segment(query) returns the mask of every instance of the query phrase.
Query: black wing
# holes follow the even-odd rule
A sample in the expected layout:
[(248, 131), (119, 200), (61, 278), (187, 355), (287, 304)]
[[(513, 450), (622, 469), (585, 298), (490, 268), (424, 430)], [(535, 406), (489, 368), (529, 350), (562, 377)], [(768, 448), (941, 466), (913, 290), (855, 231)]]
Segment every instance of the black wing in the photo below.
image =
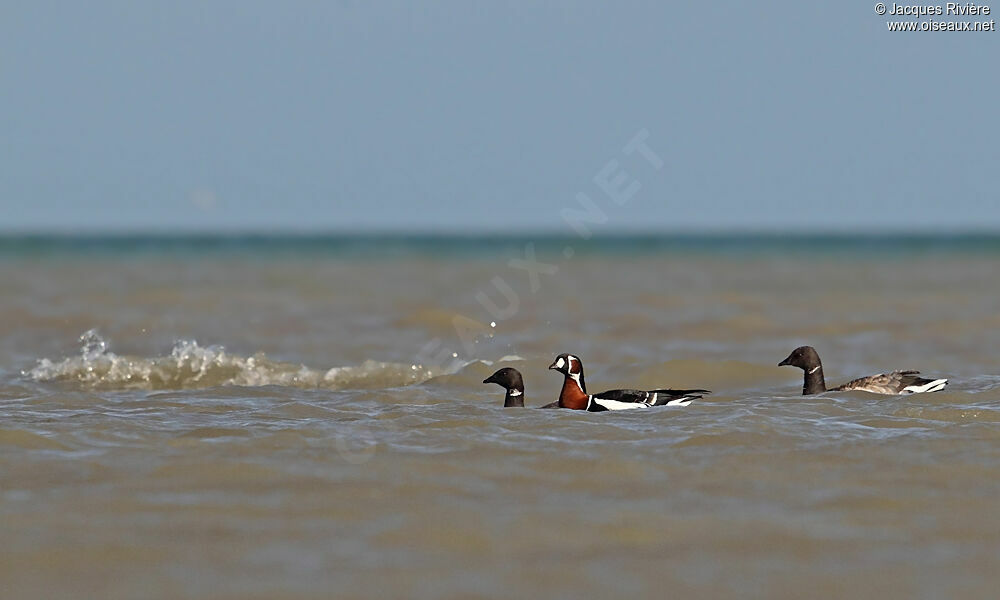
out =
[(710, 394), (711, 390), (699, 389), (661, 389), (652, 391), (657, 394), (656, 402), (652, 405), (656, 406), (668, 404), (679, 401), (689, 401), (702, 398), (704, 394)]
[(616, 402), (637, 403), (647, 403), (652, 394), (646, 391), (631, 389), (619, 389), (617, 390), (611, 390), (592, 395), (596, 399), (611, 400)]
[(650, 406), (659, 406), (673, 404), (685, 405), (696, 399), (701, 398), (703, 394), (711, 393), (707, 390), (699, 389), (681, 390), (663, 389), (648, 391), (629, 389), (611, 390), (594, 395), (595, 400), (608, 400), (626, 403), (638, 403)]

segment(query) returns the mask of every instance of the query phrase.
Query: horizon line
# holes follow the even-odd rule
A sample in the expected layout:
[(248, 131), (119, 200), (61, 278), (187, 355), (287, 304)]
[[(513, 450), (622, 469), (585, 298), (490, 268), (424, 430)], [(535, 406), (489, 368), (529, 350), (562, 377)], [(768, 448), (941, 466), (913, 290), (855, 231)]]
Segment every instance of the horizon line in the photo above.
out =
[(482, 237), (520, 239), (537, 236), (559, 239), (575, 238), (585, 242), (591, 239), (614, 238), (633, 236), (640, 238), (665, 237), (710, 237), (714, 236), (807, 238), (812, 237), (921, 237), (1000, 236), (1000, 226), (987, 227), (955, 227), (897, 228), (887, 231), (873, 227), (825, 228), (806, 230), (799, 228), (763, 228), (693, 227), (664, 229), (620, 227), (606, 230), (594, 229), (589, 236), (585, 237), (574, 231), (561, 228), (522, 228), (515, 232), (489, 228), (479, 229), (425, 228), (410, 230), (391, 228), (378, 229), (316, 228), (287, 228), (265, 229), (254, 228), (212, 229), (185, 228), (171, 229), (147, 228), (123, 229), (32, 229), (28, 228), (0, 229), (0, 238), (72, 239), (121, 238), (148, 238), (153, 239), (186, 238), (450, 238), (456, 239)]

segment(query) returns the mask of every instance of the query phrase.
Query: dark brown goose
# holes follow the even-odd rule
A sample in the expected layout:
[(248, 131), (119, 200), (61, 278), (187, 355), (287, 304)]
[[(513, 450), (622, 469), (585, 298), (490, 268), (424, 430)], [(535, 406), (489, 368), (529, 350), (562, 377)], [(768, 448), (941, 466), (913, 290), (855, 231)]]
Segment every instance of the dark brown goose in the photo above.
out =
[[(517, 369), (507, 367), (498, 370), (488, 378), (483, 381), (483, 383), (494, 383), (499, 385), (505, 389), (506, 393), (504, 407), (524, 407), (524, 387), (522, 375)], [(558, 402), (554, 402), (539, 408), (559, 408)]]
[(815, 349), (810, 346), (803, 346), (796, 349), (777, 365), (798, 367), (804, 371), (803, 395), (811, 395), (831, 391), (844, 391), (859, 390), (877, 394), (892, 395), (935, 392), (944, 388), (948, 384), (948, 379), (927, 379), (919, 376), (919, 371), (896, 371), (859, 378), (834, 388), (827, 390), (824, 377), (822, 363)]

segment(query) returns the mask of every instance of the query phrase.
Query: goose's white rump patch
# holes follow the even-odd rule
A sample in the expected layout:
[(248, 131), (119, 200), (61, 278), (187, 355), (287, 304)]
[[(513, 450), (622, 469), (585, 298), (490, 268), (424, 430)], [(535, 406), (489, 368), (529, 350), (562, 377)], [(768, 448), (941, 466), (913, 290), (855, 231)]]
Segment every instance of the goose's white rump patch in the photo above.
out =
[(683, 397), (669, 401), (664, 406), (686, 406), (690, 405), (695, 398), (688, 396)]
[(928, 393), (938, 391), (942, 389), (947, 385), (948, 379), (938, 379), (926, 384), (922, 386), (916, 385), (906, 387), (900, 392), (901, 394), (924, 393)]

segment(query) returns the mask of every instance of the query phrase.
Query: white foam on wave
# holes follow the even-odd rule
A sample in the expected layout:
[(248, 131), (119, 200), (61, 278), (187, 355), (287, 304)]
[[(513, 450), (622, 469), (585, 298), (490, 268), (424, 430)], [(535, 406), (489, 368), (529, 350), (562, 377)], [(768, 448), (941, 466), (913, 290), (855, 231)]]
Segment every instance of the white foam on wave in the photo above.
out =
[(417, 384), (437, 376), (452, 373), (470, 363), (457, 364), (450, 368), (433, 368), (422, 365), (384, 362), (368, 360), (359, 365), (316, 369), (302, 365), (271, 360), (261, 352), (248, 357), (229, 353), (221, 346), (200, 346), (196, 340), (181, 340), (175, 343), (169, 355), (150, 357), (121, 356), (109, 350), (109, 343), (94, 329), (80, 336), (81, 354), (57, 360), (41, 358), (35, 367), (22, 374), (38, 382), (75, 382), (90, 387), (148, 389), (186, 389), (219, 386), (259, 386), (274, 385), (307, 388), (345, 389), (354, 388), (386, 388)]

